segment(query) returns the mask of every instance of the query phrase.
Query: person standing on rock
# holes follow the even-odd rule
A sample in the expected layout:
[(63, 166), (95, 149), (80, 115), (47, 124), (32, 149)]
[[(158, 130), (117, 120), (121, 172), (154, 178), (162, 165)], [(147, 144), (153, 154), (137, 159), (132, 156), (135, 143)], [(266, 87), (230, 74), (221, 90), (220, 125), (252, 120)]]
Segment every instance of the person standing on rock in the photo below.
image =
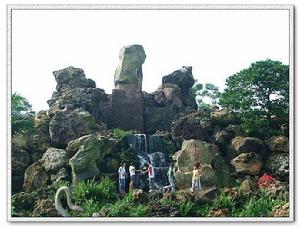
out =
[(196, 190), (200, 190), (202, 189), (201, 184), (201, 180), (200, 180), (202, 172), (202, 168), (200, 167), (200, 163), (196, 163), (194, 166), (192, 180), (192, 186), (190, 190), (192, 193)]
[(135, 189), (137, 186), (137, 177), (136, 170), (133, 163), (131, 163), (129, 168), (130, 180), (129, 189)]
[(147, 169), (149, 181), (149, 192), (153, 191), (155, 190), (154, 181), (155, 175), (154, 168), (151, 163), (150, 161), (148, 162), (147, 163), (148, 167)]
[(126, 172), (126, 168), (125, 170), (126, 165), (125, 163), (121, 163), (119, 169), (118, 168), (119, 180), (119, 192), (121, 193), (125, 193), (125, 184)]
[(167, 174), (168, 176), (169, 183), (171, 187), (171, 192), (175, 192), (175, 174), (174, 176), (175, 171), (174, 167), (174, 163), (170, 163), (170, 166), (169, 166)]

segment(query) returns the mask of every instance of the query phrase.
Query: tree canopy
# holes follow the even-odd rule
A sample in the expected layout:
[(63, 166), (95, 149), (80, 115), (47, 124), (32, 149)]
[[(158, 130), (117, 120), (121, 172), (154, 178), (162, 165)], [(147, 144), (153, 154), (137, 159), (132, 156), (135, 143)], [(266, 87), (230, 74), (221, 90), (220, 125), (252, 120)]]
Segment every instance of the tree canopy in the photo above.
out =
[(17, 134), (18, 133), (28, 133), (30, 134), (34, 132), (34, 117), (35, 113), (32, 111), (32, 107), (28, 100), (16, 92), (12, 94), (11, 99), (11, 131), (13, 136)]
[[(195, 96), (197, 104), (199, 109), (208, 108), (211, 106), (213, 106), (218, 105), (219, 99), (221, 95), (221, 94), (218, 87), (211, 83), (207, 83), (203, 84), (199, 83), (197, 83), (193, 86), (192, 90), (192, 94)], [(205, 100), (206, 98), (206, 102)]]
[(285, 65), (278, 61), (268, 60), (252, 63), (250, 67), (239, 72), (229, 77), (226, 81), (226, 88), (220, 99), (220, 104), (224, 107), (230, 108), (238, 112), (237, 114), (241, 121), (243, 128), (250, 133), (252, 132), (261, 134), (263, 136), (271, 135), (270, 132), (276, 126), (288, 122), (289, 106), (289, 66)]

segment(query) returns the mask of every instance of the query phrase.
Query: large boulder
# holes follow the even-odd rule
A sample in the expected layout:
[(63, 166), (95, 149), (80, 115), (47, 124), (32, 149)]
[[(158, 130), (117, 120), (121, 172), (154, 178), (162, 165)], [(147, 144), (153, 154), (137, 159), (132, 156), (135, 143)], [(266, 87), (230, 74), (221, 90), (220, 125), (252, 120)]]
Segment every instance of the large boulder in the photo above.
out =
[(58, 212), (55, 207), (55, 204), (53, 200), (51, 199), (45, 199), (37, 201), (34, 207), (32, 214), (33, 217), (59, 217), (61, 216)]
[(61, 149), (53, 148), (51, 147), (44, 153), (42, 159), (39, 161), (47, 172), (50, 177), (52, 183), (56, 183), (63, 180), (68, 181), (70, 177), (70, 174), (67, 169), (66, 169), (69, 158), (68, 154), (65, 150)]
[(79, 148), (79, 149), (75, 155), (69, 160), (69, 164), (71, 165), (72, 171), (72, 181), (75, 185), (78, 181), (94, 177), (95, 176), (99, 175), (100, 171), (97, 166), (97, 162), (101, 160), (105, 156), (107, 152), (105, 152), (105, 146), (106, 142), (101, 142), (103, 141), (99, 140), (94, 136), (90, 136), (90, 137), (86, 139), (84, 143)]
[(89, 112), (94, 117), (98, 123), (104, 122), (102, 123), (107, 123), (107, 120), (109, 112), (109, 105), (110, 101), (108, 96), (103, 89), (95, 88), (75, 88), (66, 91), (56, 98), (51, 99), (51, 106), (49, 110), (50, 117), (59, 111), (66, 110), (70, 110), (81, 109)]
[(64, 69), (58, 70), (53, 72), (53, 74), (57, 83), (56, 89), (59, 93), (60, 92), (75, 88), (95, 88), (96, 86), (94, 81), (86, 78), (83, 70), (79, 68), (75, 68), (71, 66)]
[(260, 139), (256, 137), (243, 137), (237, 136), (231, 140), (231, 143), (228, 150), (228, 156), (227, 156), (230, 160), (236, 157), (238, 154), (243, 153), (247, 153), (254, 152), (257, 154), (264, 160), (269, 156), (269, 150), (266, 144)]
[(93, 133), (97, 130), (98, 127), (94, 117), (88, 112), (84, 110), (78, 109), (73, 111), (61, 111), (57, 112), (51, 120), (49, 124), (49, 129), (51, 141), (52, 146), (59, 148), (64, 148), (67, 146), (68, 142), (81, 136)]
[(268, 139), (267, 142), (267, 143), (269, 147), (272, 152), (276, 152), (278, 153), (283, 152), (288, 153), (289, 151), (289, 141), (288, 137), (281, 135), (277, 136), (274, 136)]
[(245, 132), (243, 130), (240, 125), (230, 124), (224, 129), (228, 132), (229, 132), (233, 133), (236, 138), (236, 136), (240, 136), (242, 137), (246, 136)]
[(12, 143), (11, 156), (11, 171), (12, 179), (11, 177), (12, 191), (14, 193), (19, 191), (23, 189), (22, 188), (24, 179), (24, 173), (26, 169), (30, 163), (30, 155), (27, 150), (26, 151), (23, 147), (19, 147)]
[(141, 91), (142, 87), (142, 81), (143, 77), (142, 70), (142, 65), (146, 59), (146, 55), (144, 50), (141, 45), (129, 45), (131, 46), (126, 46), (121, 49), (119, 55), (119, 64), (115, 72), (114, 79), (116, 89), (119, 89), (127, 91)]
[(93, 134), (88, 134), (90, 135), (85, 135), (74, 140), (71, 140), (68, 144), (65, 150), (68, 154), (70, 157), (74, 156), (74, 155), (84, 143), (85, 141), (93, 136)]
[(190, 88), (194, 85), (195, 81), (192, 72), (192, 67), (188, 66), (183, 66), (181, 69), (177, 70), (170, 74), (163, 77), (162, 80), (162, 87), (164, 88), (165, 85), (171, 84), (176, 85), (180, 88), (182, 96), (183, 95), (188, 95), (189, 93)]
[(272, 172), (272, 174), (277, 176), (281, 179), (283, 180), (287, 180), (289, 176), (289, 154), (287, 153), (275, 153), (277, 154), (272, 154), (268, 159), (266, 163), (266, 167)]
[(237, 123), (237, 120), (234, 113), (231, 111), (227, 109), (221, 109), (216, 108), (211, 111), (210, 116), (214, 124), (218, 124), (221, 125), (226, 126), (230, 124), (234, 124)]
[(258, 175), (260, 172), (262, 165), (260, 158), (256, 153), (252, 152), (248, 153), (242, 153), (240, 154), (230, 162), (234, 166), (237, 173), (240, 173), (252, 175)]
[(18, 176), (23, 175), (30, 162), (30, 155), (23, 147), (19, 147), (13, 143), (12, 142), (11, 157), (11, 162), (12, 176)]
[(28, 167), (25, 172), (23, 188), (25, 192), (31, 192), (47, 185), (49, 181), (49, 177), (47, 173), (40, 163), (36, 162)]
[[(180, 151), (176, 152), (173, 157), (176, 161), (177, 166), (179, 170), (175, 173), (176, 182), (177, 186), (181, 189), (190, 187), (192, 178), (192, 172), (194, 164), (199, 163), (203, 166), (203, 174), (201, 178), (202, 182), (204, 186), (217, 185), (222, 187), (229, 185), (231, 181), (228, 167), (227, 167), (219, 153), (219, 149), (218, 146), (202, 141), (192, 139), (183, 141), (182, 147)], [(222, 177), (218, 177), (218, 175), (222, 175)]]
[(184, 140), (192, 139), (196, 139), (206, 141), (210, 141), (210, 139), (209, 135), (212, 130), (212, 125), (209, 119), (202, 114), (202, 112), (196, 112), (194, 113), (183, 116), (182, 115), (179, 119), (172, 122), (172, 134), (177, 138)]
[(67, 152), (64, 150), (51, 147), (44, 153), (42, 158), (40, 161), (45, 170), (51, 172), (55, 172), (62, 168), (64, 166), (65, 166), (69, 158)]

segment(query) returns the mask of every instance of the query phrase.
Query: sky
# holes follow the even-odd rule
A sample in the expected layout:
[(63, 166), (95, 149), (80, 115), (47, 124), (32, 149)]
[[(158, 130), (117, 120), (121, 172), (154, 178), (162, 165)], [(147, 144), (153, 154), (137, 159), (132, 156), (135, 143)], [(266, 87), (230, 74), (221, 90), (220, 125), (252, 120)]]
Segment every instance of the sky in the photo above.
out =
[(223, 91), (226, 78), (250, 66), (253, 62), (269, 58), (289, 65), (289, 15), (287, 10), (171, 10), (79, 10), (14, 10), (12, 17), (12, 92), (18, 92), (32, 103), (34, 112), (49, 108), (47, 102), (55, 89), (56, 83), (52, 72), (70, 66), (81, 68), (85, 71), (86, 77), (94, 80), (98, 88), (102, 88), (109, 94), (114, 87), (114, 73), (119, 61), (119, 50), (124, 46), (135, 44), (143, 45), (147, 57), (143, 66), (143, 90), (149, 92), (155, 91), (160, 84), (162, 77), (184, 66), (192, 66), (194, 78), (201, 83), (213, 83)]

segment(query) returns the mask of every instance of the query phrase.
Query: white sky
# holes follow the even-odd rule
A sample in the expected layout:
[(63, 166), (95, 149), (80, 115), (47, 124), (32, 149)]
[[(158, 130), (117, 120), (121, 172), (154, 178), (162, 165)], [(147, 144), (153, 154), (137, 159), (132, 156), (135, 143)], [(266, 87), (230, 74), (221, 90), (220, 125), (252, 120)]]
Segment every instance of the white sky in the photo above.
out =
[(114, 72), (118, 64), (118, 54), (123, 45), (140, 44), (144, 47), (147, 57), (143, 67), (143, 90), (150, 92), (155, 90), (161, 82), (162, 77), (180, 68), (184, 65), (193, 66), (193, 75), (201, 83), (212, 83), (223, 89), (227, 77), (247, 67), (253, 62), (270, 58), (288, 64), (289, 56), (289, 16), (287, 10), (199, 10), (187, 11), (179, 10), (167, 11), (163, 10), (157, 11), (91, 10), (87, 11), (81, 10), (14, 10), (12, 22), (12, 90), (20, 93), (30, 101), (35, 111), (48, 108), (46, 101), (50, 99), (56, 85), (52, 71), (71, 66), (78, 67), (84, 69), (86, 76), (94, 80), (98, 88), (103, 88), (109, 94), (114, 86), (113, 81)]

